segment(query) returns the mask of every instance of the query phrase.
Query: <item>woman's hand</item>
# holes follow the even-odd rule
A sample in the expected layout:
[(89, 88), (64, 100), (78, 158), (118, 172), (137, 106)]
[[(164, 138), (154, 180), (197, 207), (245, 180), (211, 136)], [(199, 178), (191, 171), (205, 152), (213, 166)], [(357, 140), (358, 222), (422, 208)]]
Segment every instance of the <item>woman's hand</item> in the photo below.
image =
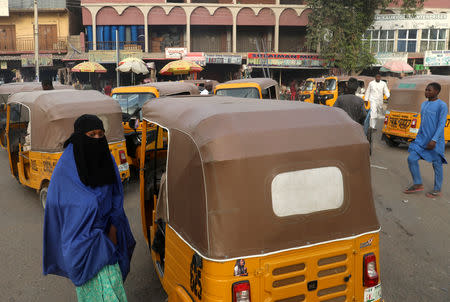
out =
[(111, 225), (108, 236), (111, 241), (112, 241), (114, 245), (117, 245), (117, 230), (115, 226), (111, 224)]

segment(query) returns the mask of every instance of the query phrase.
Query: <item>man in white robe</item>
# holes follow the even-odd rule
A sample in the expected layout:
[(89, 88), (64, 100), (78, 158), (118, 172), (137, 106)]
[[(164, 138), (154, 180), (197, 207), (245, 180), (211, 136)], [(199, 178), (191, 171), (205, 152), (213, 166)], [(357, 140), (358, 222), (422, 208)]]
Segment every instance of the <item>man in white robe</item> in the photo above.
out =
[(381, 75), (377, 74), (374, 80), (370, 82), (367, 89), (365, 93), (365, 100), (370, 101), (371, 115), (370, 122), (370, 126), (372, 129), (376, 129), (376, 123), (377, 119), (383, 117), (383, 102), (384, 96), (389, 99), (390, 93), (388, 88), (386, 82), (381, 80)]

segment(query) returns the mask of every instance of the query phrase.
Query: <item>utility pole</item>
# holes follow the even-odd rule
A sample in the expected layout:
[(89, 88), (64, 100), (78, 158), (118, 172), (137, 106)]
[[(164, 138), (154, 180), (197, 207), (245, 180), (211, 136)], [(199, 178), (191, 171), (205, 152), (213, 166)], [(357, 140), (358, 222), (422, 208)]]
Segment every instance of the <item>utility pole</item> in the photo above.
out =
[(120, 52), (119, 45), (120, 47), (119, 38), (119, 34), (117, 29), (115, 33), (116, 39), (115, 38), (116, 48), (116, 83), (117, 87), (121, 86), (120, 85), (120, 74), (118, 70), (117, 69), (119, 67), (120, 57)]
[(34, 0), (34, 37), (35, 51), (34, 56), (35, 54), (35, 77), (37, 82), (39, 82), (39, 40), (38, 21), (38, 5), (37, 0)]

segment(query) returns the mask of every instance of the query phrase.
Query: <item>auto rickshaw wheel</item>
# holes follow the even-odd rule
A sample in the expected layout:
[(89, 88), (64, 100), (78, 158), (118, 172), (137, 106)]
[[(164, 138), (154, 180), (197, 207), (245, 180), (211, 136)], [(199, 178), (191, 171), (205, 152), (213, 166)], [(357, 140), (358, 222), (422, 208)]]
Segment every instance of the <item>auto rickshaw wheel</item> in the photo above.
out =
[(43, 186), (39, 192), (40, 201), (43, 209), (45, 210), (45, 207), (47, 198), (48, 188), (48, 184), (47, 184)]
[(388, 146), (391, 147), (398, 147), (400, 143), (400, 142), (395, 141), (391, 138), (390, 138), (383, 134), (383, 138)]

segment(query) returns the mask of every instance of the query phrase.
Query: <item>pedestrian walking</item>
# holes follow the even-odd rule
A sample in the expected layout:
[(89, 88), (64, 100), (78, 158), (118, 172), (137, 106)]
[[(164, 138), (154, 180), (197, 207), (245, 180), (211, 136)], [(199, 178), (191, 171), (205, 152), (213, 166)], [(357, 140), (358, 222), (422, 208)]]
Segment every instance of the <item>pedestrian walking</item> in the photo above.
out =
[(53, 274), (69, 278), (75, 285), (79, 302), (88, 302), (107, 301), (122, 302), (127, 301), (123, 283), (130, 269), (130, 262), (135, 243), (123, 206), (123, 189), (118, 169), (110, 152), (102, 121), (96, 115), (83, 115), (75, 121), (73, 134), (64, 144), (65, 149), (53, 172), (48, 190), (44, 221), (43, 252), (43, 275)]
[(383, 102), (384, 96), (389, 99), (390, 93), (386, 83), (387, 82), (381, 81), (381, 75), (376, 73), (375, 79), (369, 83), (368, 87), (365, 94), (365, 100), (370, 101), (371, 114), (370, 121), (370, 127), (376, 132), (376, 123), (378, 118), (383, 117)]
[(410, 144), (409, 149), (408, 164), (413, 180), (413, 185), (405, 190), (404, 193), (408, 194), (422, 191), (424, 190), (418, 162), (421, 159), (431, 162), (434, 170), (434, 189), (426, 194), (427, 197), (434, 198), (441, 195), (441, 188), (443, 180), (443, 164), (447, 162), (444, 155), (445, 147), (444, 130), (447, 118), (448, 108), (445, 102), (438, 98), (441, 87), (439, 83), (433, 82), (426, 87), (425, 96), (428, 100), (421, 104), (421, 122), (419, 130), (415, 140)]
[(348, 81), (347, 86), (345, 90), (345, 94), (339, 96), (333, 106), (339, 108), (343, 109), (354, 121), (362, 125), (364, 124), (365, 119), (367, 115), (367, 111), (365, 110), (364, 103), (363, 99), (355, 95), (358, 88), (358, 82), (356, 78), (350, 78)]

